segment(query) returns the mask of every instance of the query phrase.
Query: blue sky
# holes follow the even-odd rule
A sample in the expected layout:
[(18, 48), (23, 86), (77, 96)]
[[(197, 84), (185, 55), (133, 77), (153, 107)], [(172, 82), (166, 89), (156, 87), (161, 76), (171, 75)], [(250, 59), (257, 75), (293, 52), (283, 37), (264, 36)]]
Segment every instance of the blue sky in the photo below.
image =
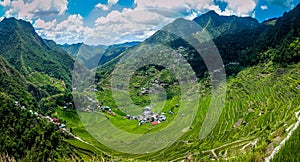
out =
[(188, 19), (192, 19), (210, 10), (215, 10), (218, 14), (223, 15), (252, 16), (261, 22), (267, 19), (281, 16), (284, 12), (293, 9), (300, 1), (300, 0), (288, 0), (284, 1), (280, 0), (12, 0), (0, 0), (0, 10), (1, 20), (5, 17), (14, 17), (26, 20), (31, 22), (39, 34), (44, 38), (51, 39), (61, 44), (68, 43), (73, 43), (84, 42), (88, 44), (111, 44), (137, 40), (141, 41), (153, 34), (163, 26), (173, 21), (177, 18), (182, 17)]

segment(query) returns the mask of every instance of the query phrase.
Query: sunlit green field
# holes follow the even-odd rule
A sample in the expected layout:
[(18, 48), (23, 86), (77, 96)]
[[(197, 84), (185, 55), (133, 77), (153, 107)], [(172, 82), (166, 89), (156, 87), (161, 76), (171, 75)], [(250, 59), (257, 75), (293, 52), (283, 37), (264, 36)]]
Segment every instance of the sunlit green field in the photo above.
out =
[[(133, 155), (114, 151), (103, 145), (87, 132), (77, 116), (76, 110), (70, 109), (57, 109), (56, 113), (59, 117), (68, 121), (67, 126), (73, 129), (73, 133), (89, 143), (92, 146), (109, 155), (111, 159), (123, 159), (158, 160), (181, 160), (188, 158), (198, 161), (215, 159), (236, 161), (237, 160), (264, 160), (271, 152), (288, 133), (288, 128), (296, 122), (295, 112), (300, 110), (300, 91), (296, 88), (300, 83), (300, 63), (286, 68), (280, 68), (273, 65), (261, 65), (243, 70), (235, 77), (229, 78), (227, 84), (227, 90), (225, 106), (217, 124), (213, 130), (207, 137), (202, 140), (199, 139), (199, 134), (211, 99), (210, 94), (210, 85), (209, 80), (203, 80), (199, 83), (200, 99), (198, 110), (192, 125), (179, 140), (175, 141), (171, 146), (159, 151), (147, 154)], [(163, 129), (168, 126), (177, 114), (176, 109), (174, 115), (168, 115), (167, 121), (152, 127), (149, 123), (138, 127), (138, 122), (134, 120), (129, 120), (119, 113), (115, 116), (101, 113), (97, 114), (104, 120), (108, 119), (114, 126), (119, 128), (124, 131), (139, 134), (154, 132)], [(175, 96), (171, 99), (167, 100), (165, 106), (160, 110), (168, 112), (174, 105), (179, 103), (179, 96)], [(113, 102), (112, 96), (106, 95), (107, 100), (100, 99), (103, 105), (109, 105), (113, 109), (119, 111)], [(79, 112), (82, 118), (88, 119), (91, 115), (86, 112)], [(101, 134), (109, 133), (109, 129), (100, 129)], [(153, 109), (159, 109), (160, 104), (156, 104)], [(98, 92), (98, 98), (101, 98), (103, 92)], [(80, 145), (73, 142), (74, 145)]]

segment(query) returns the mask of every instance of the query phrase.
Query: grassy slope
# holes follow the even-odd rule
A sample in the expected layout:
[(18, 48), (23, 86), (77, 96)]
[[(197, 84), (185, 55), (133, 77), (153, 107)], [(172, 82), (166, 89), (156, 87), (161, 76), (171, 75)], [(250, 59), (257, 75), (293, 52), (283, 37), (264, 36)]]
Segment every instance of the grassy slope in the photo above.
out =
[(297, 129), (286, 144), (282, 147), (279, 153), (275, 156), (273, 160), (274, 162), (287, 161), (299, 161), (300, 155), (300, 147), (299, 143), (300, 131), (300, 127), (297, 128)]
[(46, 74), (37, 72), (34, 72), (27, 76), (28, 81), (29, 81), (38, 86), (41, 87), (49, 85), (56, 88), (58, 91), (63, 92), (64, 92), (66, 88), (64, 83), (61, 81), (55, 78), (51, 77)]
[[(127, 159), (152, 160), (181, 160), (189, 156), (195, 160), (208, 160), (214, 158), (224, 160), (228, 158), (234, 161), (237, 160), (256, 160), (260, 161), (272, 151), (287, 134), (285, 130), (295, 122), (294, 112), (300, 109), (300, 91), (296, 89), (300, 82), (300, 64), (292, 65), (286, 68), (282, 68), (272, 65), (261, 65), (246, 69), (239, 73), (236, 77), (229, 79), (228, 84), (226, 105), (218, 123), (213, 131), (208, 137), (201, 141), (198, 138), (200, 128), (203, 121), (206, 110), (210, 101), (209, 90), (206, 83), (200, 83), (202, 96), (197, 117), (189, 131), (178, 141), (170, 147), (158, 152), (144, 155), (129, 155), (113, 152), (98, 142), (86, 132), (76, 117), (75, 112), (64, 113), (60, 112), (61, 117), (68, 121), (67, 125), (74, 128), (74, 133), (109, 154)], [(111, 121), (116, 125), (121, 127), (124, 120), (119, 120), (121, 117), (111, 117), (117, 119)], [(246, 121), (246, 124), (234, 127), (238, 120)], [(145, 125), (143, 129), (147, 129), (151, 126)], [(213, 152), (217, 155), (216, 158)]]

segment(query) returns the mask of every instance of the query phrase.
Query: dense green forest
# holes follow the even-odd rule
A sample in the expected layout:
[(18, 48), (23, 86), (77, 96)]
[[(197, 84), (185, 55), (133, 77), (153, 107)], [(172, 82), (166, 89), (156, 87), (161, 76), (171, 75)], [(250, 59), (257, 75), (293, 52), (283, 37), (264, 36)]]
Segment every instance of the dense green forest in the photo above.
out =
[(76, 157), (70, 146), (63, 140), (66, 136), (61, 132), (59, 132), (58, 127), (51, 123), (47, 123), (42, 119), (40, 119), (35, 115), (28, 111), (33, 107), (27, 107), (27, 110), (22, 110), (21, 107), (16, 105), (13, 99), (12, 99), (2, 92), (0, 95), (1, 107), (0, 106), (1, 117), (1, 128), (0, 141), (1, 145), (0, 150), (1, 153), (7, 154), (12, 157), (19, 161), (50, 161), (58, 159), (70, 159)]

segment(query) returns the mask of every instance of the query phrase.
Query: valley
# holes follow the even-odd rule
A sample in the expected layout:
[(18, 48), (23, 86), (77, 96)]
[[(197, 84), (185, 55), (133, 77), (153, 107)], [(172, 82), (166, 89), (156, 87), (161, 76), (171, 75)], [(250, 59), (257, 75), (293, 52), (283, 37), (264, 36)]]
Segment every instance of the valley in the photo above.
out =
[[(192, 20), (180, 18), (163, 27), (142, 42), (132, 42), (110, 45), (88, 45), (83, 43), (58, 45), (53, 41), (44, 39), (37, 34), (29, 22), (12, 18), (4, 18), (0, 23), (0, 140), (0, 161), (211, 161), (299, 161), (299, 142), (300, 81), (300, 4), (277, 19), (268, 20), (261, 23), (252, 17), (221, 16), (212, 10)], [(130, 66), (137, 69), (127, 71)], [(192, 46), (192, 41), (198, 46)], [(152, 63), (160, 60), (158, 64)], [(46, 117), (53, 121), (47, 121)]]

